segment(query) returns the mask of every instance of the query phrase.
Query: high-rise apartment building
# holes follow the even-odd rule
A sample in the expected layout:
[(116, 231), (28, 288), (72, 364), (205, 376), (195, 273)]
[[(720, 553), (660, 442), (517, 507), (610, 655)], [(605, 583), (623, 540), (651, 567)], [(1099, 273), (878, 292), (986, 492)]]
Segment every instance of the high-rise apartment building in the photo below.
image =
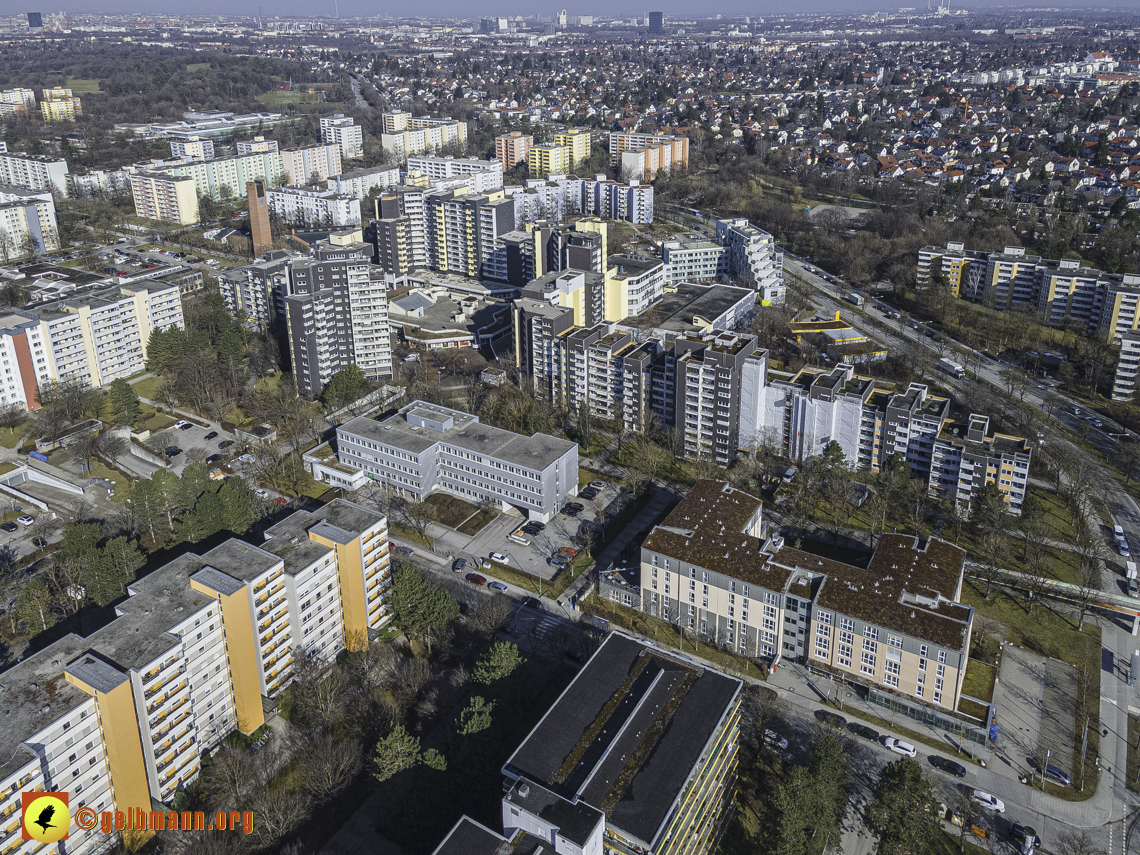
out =
[(247, 203), (249, 215), (252, 244), (252, 253), (255, 259), (270, 250), (273, 242), (271, 228), (268, 203), (264, 182), (248, 182), (246, 186), (247, 192)]
[(334, 190), (313, 186), (287, 186), (267, 191), (266, 196), (270, 212), (291, 226), (303, 228), (338, 228), (361, 225), (360, 199), (338, 195)]
[(964, 422), (947, 421), (935, 441), (930, 466), (929, 487), (932, 496), (953, 502), (960, 512), (968, 514), (974, 496), (985, 484), (995, 484), (1002, 495), (1010, 512), (1019, 515), (1027, 492), (1031, 451), (1029, 444), (1024, 438), (990, 432), (988, 417), (972, 413)]
[(653, 180), (659, 168), (668, 173), (674, 169), (683, 169), (688, 167), (688, 138), (669, 135), (622, 132), (610, 132), (609, 151), (612, 165), (621, 168), (624, 179)]
[(648, 15), (648, 27), (650, 35), (664, 35), (664, 13), (657, 11), (651, 11)]
[(277, 140), (268, 140), (261, 136), (256, 136), (251, 139), (239, 140), (235, 142), (235, 150), (237, 154), (245, 154), (275, 152), (279, 150), (279, 144)]
[(570, 149), (570, 168), (576, 168), (591, 155), (591, 131), (587, 128), (571, 128), (564, 131), (555, 133), (553, 139), (555, 145), (564, 146)]
[[(338, 146), (343, 159), (357, 159), (363, 157), (363, 129), (355, 124), (354, 120), (341, 114), (335, 114), (330, 117), (321, 117), (320, 122), (321, 135), (323, 143)], [(336, 174), (340, 172), (339, 166), (332, 174)]]
[(281, 165), (285, 179), (281, 183), (301, 185), (322, 183), (342, 172), (342, 147), (334, 142), (295, 150), (280, 151)]
[(526, 163), (528, 159), (528, 152), (534, 141), (533, 135), (523, 133), (519, 131), (513, 131), (495, 138), (495, 152), (504, 172), (511, 171), (521, 163)]
[(543, 178), (552, 174), (562, 174), (568, 172), (571, 167), (571, 150), (568, 146), (543, 144), (530, 146), (528, 153), (528, 173), (531, 178)]
[(171, 154), (175, 158), (208, 159), (214, 157), (214, 140), (194, 138), (189, 140), (171, 139), (169, 143)]
[[(69, 791), (71, 810), (132, 811), (131, 831), (121, 832), (125, 845), (135, 849), (153, 833), (151, 821), (173, 809), (173, 796), (199, 777), (203, 757), (236, 730), (249, 735), (264, 723), (263, 698), (275, 699), (292, 678), (292, 657), (300, 654), (331, 662), (343, 649), (358, 650), (390, 619), (386, 598), (391, 576), (386, 517), (340, 499), (312, 512), (299, 511), (267, 530), (261, 548), (233, 539), (202, 555), (186, 554), (129, 585), (127, 599), (116, 607), (117, 618), (84, 638), (70, 633), (0, 674), (0, 692), (7, 718), (0, 740), (0, 813), (18, 818), (22, 790)], [(71, 828), (66, 852), (93, 855), (117, 841), (120, 833)], [(16, 821), (0, 829), (0, 846), (5, 852), (30, 851)], [(134, 820), (136, 809), (146, 817), (146, 824)]]
[(59, 250), (60, 242), (54, 201), (50, 190), (36, 191), (0, 185), (0, 259), (6, 261), (11, 258), (33, 254), (37, 255)]
[(1049, 260), (1027, 254), (1022, 247), (1006, 246), (1002, 252), (985, 253), (966, 250), (963, 243), (949, 243), (945, 248), (929, 246), (920, 251), (918, 265), (918, 284), (924, 286), (939, 282), (955, 296), (1004, 310), (1028, 310), (1049, 326), (1062, 329), (1079, 329), (1087, 335), (1117, 343), (1124, 332), (1140, 328), (1140, 274), (1111, 274), (1084, 266), (1076, 259)]
[(0, 103), (22, 105), (27, 109), (34, 109), (36, 102), (34, 90), (27, 88), (23, 88), (17, 87), (0, 92)]
[(0, 185), (7, 185), (34, 190), (49, 190), (66, 198), (69, 192), (68, 166), (65, 160), (42, 156), (7, 153), (1, 153), (0, 158)]
[(427, 179), (430, 186), (437, 186), (448, 179), (464, 176), (477, 176), (479, 180), (467, 185), (471, 193), (481, 193), (501, 189), (503, 185), (503, 170), (500, 162), (469, 158), (445, 157), (421, 155), (407, 158), (407, 172), (410, 177), (414, 170)]
[(81, 98), (74, 97), (70, 88), (54, 87), (53, 89), (42, 89), (41, 109), (44, 121), (50, 122), (61, 121), (74, 121), (77, 117), (82, 116)]
[(270, 250), (245, 267), (225, 270), (219, 274), (219, 290), (231, 314), (236, 315), (239, 311), (264, 331), (279, 321), (284, 324), (285, 312), (285, 298), (291, 294), (290, 269), (293, 261), (305, 257), (292, 250)]
[(455, 191), (436, 190), (425, 195), (425, 217), (427, 225), (425, 246), (428, 266), (436, 270), (477, 278), (482, 276), (493, 255), (504, 250), (501, 237), (515, 228), (514, 204), (500, 192), (475, 196)]
[(293, 374), (299, 395), (314, 400), (335, 374), (353, 364), (359, 366), (368, 377), (377, 378), (392, 376), (392, 359), (388, 311), (387, 284), (381, 271), (374, 271), (371, 264), (372, 246), (361, 242), (341, 245), (322, 243), (314, 246), (311, 256), (290, 261), (290, 295), (283, 300)]
[(1120, 351), (1114, 381), (1112, 396), (1114, 401), (1124, 402), (1133, 400), (1136, 389), (1137, 374), (1140, 369), (1140, 330), (1135, 331), (1125, 331), (1120, 338)]
[(195, 187), (195, 199), (200, 195), (207, 195), (216, 201), (237, 198), (241, 195), (249, 181), (263, 181), (267, 187), (280, 186), (284, 181), (282, 152), (262, 152), (203, 160), (160, 167), (152, 170), (150, 174), (193, 179)]
[(449, 118), (434, 119), (427, 117), (414, 117), (409, 113), (384, 113), (383, 120), (382, 147), (401, 160), (414, 155), (438, 151), (445, 146), (454, 145), (461, 148), (467, 145), (467, 122), (453, 120)]
[(330, 176), (326, 181), (326, 186), (340, 195), (358, 199), (362, 199), (375, 189), (388, 190), (397, 186), (400, 182), (400, 171), (397, 166), (378, 166), (358, 169)]
[(764, 304), (782, 304), (786, 295), (783, 275), (783, 254), (778, 248), (772, 235), (752, 225), (743, 218), (717, 220), (715, 241), (666, 241), (662, 247), (662, 256), (667, 268), (668, 281), (673, 284), (686, 281), (706, 281), (718, 278), (727, 278), (755, 289)]
[(182, 225), (190, 225), (198, 222), (200, 218), (197, 182), (190, 176), (179, 176), (156, 172), (135, 172), (130, 175), (130, 187), (136, 215), (144, 218)]

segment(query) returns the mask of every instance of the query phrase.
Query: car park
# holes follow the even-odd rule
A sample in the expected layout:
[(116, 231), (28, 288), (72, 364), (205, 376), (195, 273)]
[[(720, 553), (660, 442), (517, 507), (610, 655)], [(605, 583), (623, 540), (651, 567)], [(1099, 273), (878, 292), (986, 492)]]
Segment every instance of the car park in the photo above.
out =
[(461, 572), (465, 568), (466, 564), (466, 559), (462, 558), (457, 558), (452, 564), (452, 572)]
[(219, 435), (216, 431), (210, 431), (204, 436), (204, 440), (207, 441), (214, 439)]
[(972, 793), (972, 797), (975, 802), (1000, 814), (1005, 812), (1005, 806), (1004, 802), (995, 796), (984, 791), (974, 790)]
[(966, 776), (966, 768), (962, 765), (956, 762), (938, 755), (930, 755), (929, 760), (930, 764), (936, 768), (953, 776), (961, 778)]
[(492, 552), (488, 555), (491, 561), (503, 564), (510, 564), (509, 556), (498, 552)]
[(502, 582), (496, 580), (488, 583), (487, 588), (504, 593), (508, 591), (508, 586)]
[(482, 575), (475, 573), (466, 573), (465, 579), (475, 585), (482, 586), (486, 584), (486, 579)]
[(893, 737), (885, 737), (882, 744), (889, 750), (904, 756), (915, 758), (917, 753), (915, 747), (909, 743), (905, 742)]

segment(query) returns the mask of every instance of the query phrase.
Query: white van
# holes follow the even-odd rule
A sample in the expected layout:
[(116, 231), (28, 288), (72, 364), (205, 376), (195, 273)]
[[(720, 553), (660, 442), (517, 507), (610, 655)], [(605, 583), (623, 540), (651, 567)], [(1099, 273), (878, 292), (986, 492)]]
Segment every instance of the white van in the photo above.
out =
[(796, 468), (789, 468), (784, 474), (782, 479), (783, 483), (791, 483), (797, 475), (798, 471)]

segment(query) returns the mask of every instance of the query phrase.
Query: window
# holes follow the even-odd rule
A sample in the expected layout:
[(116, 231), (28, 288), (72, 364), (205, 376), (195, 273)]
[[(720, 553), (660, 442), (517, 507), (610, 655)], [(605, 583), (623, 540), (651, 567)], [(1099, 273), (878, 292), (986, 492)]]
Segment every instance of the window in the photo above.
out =
[(933, 701), (936, 703), (941, 704), (942, 700), (942, 693), (936, 690), (933, 694)]
[(940, 650), (938, 653), (938, 662), (945, 663), (947, 659), (946, 651)]
[(919, 655), (924, 658), (928, 657), (928, 645), (924, 644), (920, 644)]
[(774, 606), (778, 606), (778, 597), (774, 594), (767, 591), (764, 595), (764, 601), (769, 605)]
[(852, 663), (852, 650), (851, 646), (840, 643), (837, 652), (837, 660), (838, 664), (849, 669)]
[(936, 674), (938, 678), (943, 678), (945, 675), (945, 669), (943, 665), (937, 665), (936, 670)]
[(830, 626), (832, 624), (833, 616), (831, 612), (817, 610), (815, 614), (816, 619), (819, 623)]
[[(919, 672), (925, 672), (926, 671), (927, 661), (926, 659), (920, 659), (918, 663), (918, 668)], [(921, 679), (921, 673), (920, 674)]]
[(840, 620), (840, 625), (842, 629), (853, 633), (855, 627), (852, 619), (843, 616)]
[(862, 645), (863, 650), (873, 654), (877, 653), (877, 642), (871, 641), (864, 638)]
[(864, 637), (869, 639), (876, 640), (878, 639), (878, 629), (874, 627), (869, 626), (865, 626), (863, 633), (862, 633)]
[(876, 663), (876, 656), (872, 653), (865, 651), (861, 654), (861, 664), (860, 671), (864, 674), (874, 676)]
[(886, 643), (890, 646), (896, 648), (901, 649), (903, 645), (901, 637), (891, 634), (887, 635)]
[(799, 603), (795, 598), (791, 597), (786, 597), (785, 602), (785, 608), (789, 610), (798, 610)]

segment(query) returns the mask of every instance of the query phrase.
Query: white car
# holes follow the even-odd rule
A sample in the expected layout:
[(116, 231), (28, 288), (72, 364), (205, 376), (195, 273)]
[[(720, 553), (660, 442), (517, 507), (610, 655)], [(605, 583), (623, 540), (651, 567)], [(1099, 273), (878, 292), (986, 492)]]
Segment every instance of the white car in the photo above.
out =
[(269, 497), (268, 491), (263, 488), (257, 488), (254, 490), (256, 498), (265, 499)]
[(175, 422), (174, 427), (178, 429), (182, 429), (190, 424), (185, 420), (179, 420)]
[(909, 743), (905, 742), (893, 737), (886, 737), (883, 744), (887, 749), (899, 754), (912, 758), (916, 757), (916, 748)]
[(764, 739), (769, 746), (780, 750), (786, 750), (789, 745), (787, 738), (783, 737), (777, 732), (770, 730), (764, 730)]
[(991, 794), (981, 791), (974, 790), (972, 794), (973, 800), (999, 814), (1005, 813), (1005, 805), (1003, 801)]
[(25, 526), (30, 526), (34, 524), (36, 520), (32, 516), (25, 514), (18, 516), (16, 521)]
[(496, 552), (491, 552), (489, 556), (491, 561), (503, 564), (510, 564), (509, 556)]

